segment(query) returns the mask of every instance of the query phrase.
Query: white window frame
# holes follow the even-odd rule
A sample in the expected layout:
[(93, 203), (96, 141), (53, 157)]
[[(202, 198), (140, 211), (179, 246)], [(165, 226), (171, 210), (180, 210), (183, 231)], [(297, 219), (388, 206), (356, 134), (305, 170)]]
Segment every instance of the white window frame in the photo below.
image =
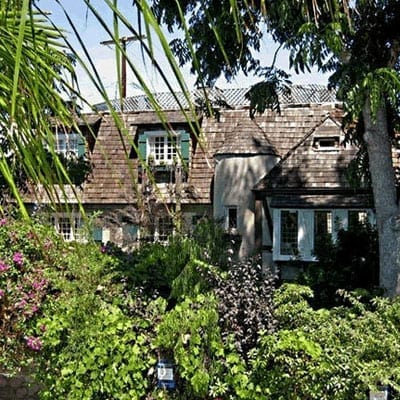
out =
[[(58, 213), (51, 215), (51, 222), (55, 229), (57, 233), (61, 235), (65, 241), (69, 242), (74, 241), (82, 241), (81, 229), (82, 227), (82, 219), (80, 213)], [(68, 221), (68, 228), (64, 229), (63, 225), (64, 221)]]
[[(366, 212), (369, 223), (373, 225), (376, 224), (375, 215), (371, 209), (295, 209), (283, 208), (281, 209), (273, 209), (273, 261), (291, 261), (295, 260), (310, 261), (318, 261), (314, 254), (315, 238), (314, 215), (315, 211), (327, 211), (331, 212), (332, 224), (332, 239), (336, 240), (339, 229), (348, 229), (349, 213), (351, 211)], [(281, 211), (296, 211), (298, 216), (298, 236), (297, 234), (298, 255), (293, 255), (281, 254)]]
[[(313, 139), (313, 150), (317, 152), (321, 152), (330, 151), (330, 152), (335, 151), (339, 151), (340, 149), (340, 142), (341, 138), (340, 135), (329, 135), (325, 136), (315, 136)], [(335, 142), (336, 143), (332, 146), (320, 146), (320, 143), (326, 141), (331, 141), (331, 140)]]
[[(178, 131), (168, 132), (164, 130), (157, 130), (153, 131), (144, 131), (147, 137), (146, 146), (146, 161), (148, 162), (151, 160), (156, 165), (171, 165), (179, 161), (180, 158), (179, 155), (181, 143), (180, 143), (182, 131)], [(156, 154), (155, 153), (155, 144), (156, 140), (162, 138), (164, 142), (162, 153), (162, 157)], [(175, 144), (170, 140), (175, 139)], [(169, 152), (171, 152), (171, 157), (169, 157)]]
[(55, 141), (56, 148), (56, 152), (66, 157), (77, 157), (78, 155), (79, 143), (80, 135), (75, 132), (66, 133), (68, 132), (61, 132), (57, 131), (55, 135), (56, 143)]

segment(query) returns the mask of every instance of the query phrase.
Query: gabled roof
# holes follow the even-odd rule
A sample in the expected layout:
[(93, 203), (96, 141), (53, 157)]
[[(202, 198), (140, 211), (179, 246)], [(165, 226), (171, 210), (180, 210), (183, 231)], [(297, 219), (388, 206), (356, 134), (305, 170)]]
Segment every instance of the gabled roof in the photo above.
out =
[(238, 122), (234, 128), (225, 134), (224, 142), (222, 146), (217, 150), (216, 155), (277, 155), (277, 152), (275, 148), (271, 143), (267, 135), (254, 119), (244, 118)]
[[(300, 189), (299, 190), (330, 188), (328, 189), (345, 189), (350, 187), (347, 177), (347, 168), (350, 162), (356, 156), (357, 149), (353, 146), (343, 144), (344, 135), (337, 120), (328, 115), (305, 134), (301, 140), (295, 142), (292, 148), (283, 156), (281, 161), (256, 185), (255, 190), (264, 190), (268, 191)], [(331, 149), (327, 151), (315, 148), (315, 138), (324, 137), (329, 136), (336, 137), (340, 140), (340, 144), (337, 149)]]
[[(207, 88), (195, 90), (188, 94), (193, 104), (201, 104), (208, 98), (213, 105), (223, 104), (228, 107), (235, 108), (244, 106), (248, 107), (250, 103), (246, 98), (246, 94), (249, 90), (249, 88), (220, 89), (216, 88), (210, 89)], [(281, 104), (298, 104), (321, 103), (331, 103), (337, 101), (335, 92), (322, 85), (310, 84), (312, 85), (292, 85), (290, 93), (282, 94), (279, 99)], [(181, 92), (162, 92), (153, 94), (154, 98), (162, 110), (178, 110), (182, 108), (188, 108), (189, 104), (185, 95)], [(124, 112), (137, 111), (155, 111), (147, 95), (138, 95), (123, 99), (122, 108)], [(112, 100), (112, 105), (116, 111), (121, 111), (121, 101), (118, 99)], [(93, 107), (99, 111), (107, 111), (107, 106), (104, 102)]]

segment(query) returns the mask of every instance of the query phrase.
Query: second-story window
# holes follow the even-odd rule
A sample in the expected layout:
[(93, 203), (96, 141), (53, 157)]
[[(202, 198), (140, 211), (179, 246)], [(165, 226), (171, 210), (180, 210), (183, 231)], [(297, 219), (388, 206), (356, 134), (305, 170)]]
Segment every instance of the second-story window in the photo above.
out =
[(144, 170), (142, 162), (146, 162), (151, 169), (155, 182), (160, 183), (176, 183), (179, 176), (180, 182), (186, 182), (188, 177), (190, 153), (190, 134), (186, 131), (181, 129), (168, 132), (165, 130), (144, 130), (139, 133), (138, 140), (138, 156), (140, 157), (139, 170), (139, 183), (142, 182), (142, 171)]
[(147, 158), (147, 162), (151, 159), (154, 161), (155, 165), (165, 164), (170, 165), (177, 159), (178, 155), (178, 146), (180, 146), (180, 136), (168, 136), (164, 134), (160, 135), (156, 134), (150, 134), (148, 136), (147, 147), (148, 145)]
[(56, 149), (57, 153), (61, 154), (66, 157), (76, 156), (76, 157), (80, 155), (80, 136), (78, 133), (74, 133), (56, 132)]

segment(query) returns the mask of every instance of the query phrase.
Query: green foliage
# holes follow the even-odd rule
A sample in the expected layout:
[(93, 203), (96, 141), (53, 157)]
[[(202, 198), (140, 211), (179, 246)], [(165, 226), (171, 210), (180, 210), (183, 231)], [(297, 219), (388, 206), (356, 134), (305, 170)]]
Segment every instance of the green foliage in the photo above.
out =
[(37, 323), (37, 329), (41, 329), (42, 333), (43, 348), (36, 360), (37, 368), (37, 379), (45, 385), (45, 389), (40, 393), (42, 399), (128, 399), (145, 397), (151, 380), (146, 378), (150, 369), (157, 361), (151, 342), (154, 329), (153, 324), (165, 307), (165, 301), (152, 302), (142, 301), (140, 293), (127, 291), (123, 277), (118, 272), (118, 260), (101, 252), (96, 245), (74, 243), (50, 276), (53, 288), (58, 295), (44, 307), (43, 316)]
[(320, 262), (308, 266), (307, 270), (300, 277), (299, 282), (309, 285), (313, 290), (315, 294), (312, 302), (315, 307), (326, 307), (338, 305), (341, 299), (336, 293), (338, 289), (344, 289), (350, 291), (357, 289), (362, 289), (376, 295), (379, 282), (379, 268), (378, 241), (376, 229), (369, 224), (363, 224), (359, 223), (348, 230), (340, 230), (334, 243), (329, 236), (323, 238), (317, 243), (315, 251), (316, 256)]
[(137, 287), (141, 287), (150, 295), (155, 292), (166, 298), (170, 297), (173, 282), (182, 271), (189, 261), (191, 256), (193, 243), (191, 240), (183, 237), (178, 236), (169, 238), (168, 244), (157, 243), (148, 243), (142, 246), (128, 257), (124, 266), (123, 272), (131, 284)]
[[(374, 388), (381, 383), (388, 384), (397, 391), (399, 381), (398, 360), (400, 347), (399, 336), (399, 316), (400, 304), (397, 300), (377, 299), (366, 308), (355, 296), (347, 294), (347, 299), (351, 306), (315, 311), (304, 302), (302, 293), (311, 294), (306, 290), (288, 284), (277, 292), (277, 317), (282, 316), (280, 325), (281, 329), (272, 335), (264, 335), (261, 340), (254, 366), (254, 379), (260, 386), (261, 398), (294, 399), (302, 398), (313, 399), (365, 399), (369, 388)], [(295, 320), (287, 318), (291, 308), (293, 312), (301, 312)], [(289, 298), (293, 298), (289, 306), (282, 300)], [(399, 398), (395, 391), (395, 399)]]
[(248, 399), (252, 385), (249, 381), (249, 372), (243, 359), (237, 351), (232, 337), (223, 339), (219, 325), (220, 315), (218, 311), (217, 299), (210, 293), (186, 299), (180, 303), (164, 317), (163, 321), (158, 326), (156, 343), (160, 351), (161, 356), (172, 355), (176, 365), (176, 372), (178, 387), (176, 393), (171, 396), (172, 398), (197, 399), (204, 399), (207, 395), (216, 398), (220, 396), (233, 396), (240, 399)]
[[(40, 399), (103, 400), (110, 399), (184, 399), (225, 398), (265, 400), (272, 399), (365, 399), (367, 391), (381, 384), (388, 384), (393, 390), (394, 400), (400, 399), (400, 299), (376, 298), (368, 302), (352, 293), (341, 291), (343, 306), (316, 310), (310, 304), (314, 294), (309, 287), (286, 283), (274, 291), (272, 277), (261, 270), (256, 261), (236, 262), (225, 271), (193, 258), (174, 280), (175, 272), (169, 278), (177, 291), (176, 303), (169, 305), (164, 297), (148, 298), (147, 290), (135, 288), (125, 275), (127, 259), (123, 252), (104, 253), (94, 244), (65, 243), (47, 227), (6, 219), (0, 221), (0, 275), (1, 349), (0, 358), (2, 366), (15, 371), (18, 367), (33, 365), (36, 379), (43, 384)], [(156, 365), (159, 358), (170, 358), (175, 365), (177, 389), (170, 392), (157, 388)], [(164, 258), (172, 263), (180, 239), (184, 247), (190, 243), (181, 238), (171, 246), (171, 254)], [(178, 257), (176, 265), (181, 269), (183, 263)]]
[(225, 269), (230, 264), (228, 255), (237, 244), (234, 240), (227, 237), (222, 225), (221, 221), (217, 221), (209, 218), (202, 218), (197, 224), (192, 235), (194, 243), (195, 249), (194, 248), (196, 258), (212, 265), (218, 265), (218, 267)]
[[(65, 170), (66, 174), (73, 185), (82, 185), (92, 170), (92, 166), (90, 162), (85, 155), (79, 156), (80, 157), (74, 156), (67, 157), (62, 154), (58, 154), (59, 161)], [(47, 152), (47, 161), (51, 169), (56, 168), (56, 163), (53, 155)], [(65, 176), (61, 176), (60, 181), (65, 184), (69, 183)]]
[(216, 299), (212, 296), (199, 295), (193, 299), (187, 299), (180, 303), (166, 315), (164, 319), (157, 328), (157, 339), (156, 344), (161, 352), (172, 353), (177, 366), (177, 373), (180, 379), (184, 381), (180, 385), (182, 390), (188, 395), (192, 394), (196, 398), (203, 398), (207, 395), (209, 386), (218, 367), (212, 357), (223, 351), (223, 344), (221, 340), (218, 324), (218, 312), (216, 306)]
[(41, 334), (35, 328), (37, 320), (42, 315), (44, 306), (50, 297), (52, 289), (49, 277), (49, 266), (59, 263), (59, 256), (62, 246), (59, 238), (54, 231), (46, 227), (33, 224), (26, 224), (9, 216), (0, 220), (0, 366), (10, 372), (16, 370), (30, 363), (36, 352), (40, 351), (42, 344)]

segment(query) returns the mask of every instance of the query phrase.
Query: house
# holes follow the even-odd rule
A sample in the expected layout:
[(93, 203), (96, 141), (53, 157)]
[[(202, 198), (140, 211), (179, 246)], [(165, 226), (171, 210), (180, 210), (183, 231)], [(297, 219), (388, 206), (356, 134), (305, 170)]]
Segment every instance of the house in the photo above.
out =
[[(370, 189), (350, 185), (346, 169), (358, 150), (349, 143), (344, 144), (344, 134), (341, 128), (342, 110), (333, 93), (318, 85), (293, 86), (291, 93), (281, 98), (281, 113), (268, 110), (252, 119), (249, 115), (249, 104), (245, 97), (246, 89), (215, 90), (206, 92), (218, 112), (212, 117), (201, 108), (191, 108), (182, 94), (159, 93), (155, 95), (160, 108), (156, 110), (145, 95), (124, 99), (123, 112), (118, 109), (119, 103), (114, 104), (119, 119), (98, 105), (99, 114), (84, 116), (91, 129), (86, 129), (87, 151), (93, 170), (78, 191), (80, 203), (89, 215), (99, 213), (94, 237), (101, 242), (111, 241), (128, 248), (140, 240), (163, 240), (174, 231), (173, 218), (179, 214), (184, 229), (191, 230), (197, 220), (205, 216), (221, 221), (228, 233), (240, 239), (239, 256), (245, 257), (261, 251), (265, 263), (269, 265), (289, 265), (292, 260), (315, 261), (313, 249), (316, 236), (325, 233), (335, 234), (340, 227), (348, 227), (353, 219), (374, 218)], [(54, 223), (66, 239), (72, 239), (79, 224), (79, 210), (76, 204), (69, 204), (76, 211), (74, 220), (61, 213), (54, 217)], [(204, 92), (192, 93), (194, 104), (202, 104)], [(43, 203), (43, 197), (37, 193), (36, 202)], [(291, 276), (290, 268), (285, 268), (287, 276)], [(63, 200), (65, 206), (68, 202), (68, 195)], [(185, 112), (181, 110), (178, 103), (183, 104)]]

